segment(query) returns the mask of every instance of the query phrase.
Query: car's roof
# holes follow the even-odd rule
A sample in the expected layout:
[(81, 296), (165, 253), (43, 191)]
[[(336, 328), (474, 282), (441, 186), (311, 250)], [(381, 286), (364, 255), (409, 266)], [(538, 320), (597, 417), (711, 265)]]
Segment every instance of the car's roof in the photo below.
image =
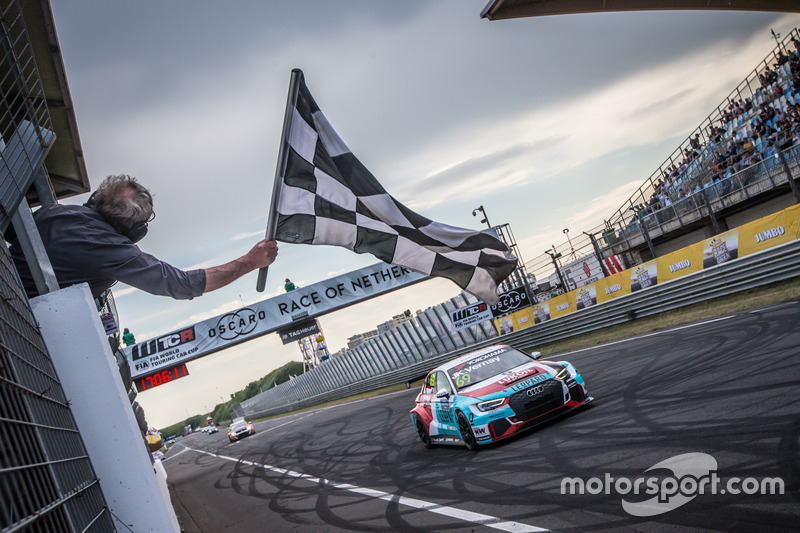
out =
[(513, 348), (508, 345), (503, 344), (501, 345), (494, 345), (475, 351), (469, 353), (448, 361), (432, 370), (429, 374), (437, 371), (441, 371), (474, 358), (491, 353), (495, 351), (501, 353)]

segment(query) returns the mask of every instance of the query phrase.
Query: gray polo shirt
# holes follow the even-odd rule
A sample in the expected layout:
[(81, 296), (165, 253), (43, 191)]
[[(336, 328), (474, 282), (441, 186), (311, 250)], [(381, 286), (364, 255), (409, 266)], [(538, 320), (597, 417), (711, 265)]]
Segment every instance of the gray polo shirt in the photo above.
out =
[[(206, 283), (205, 271), (201, 269), (185, 271), (176, 268), (142, 251), (127, 238), (119, 234), (93, 209), (83, 206), (54, 204), (38, 210), (33, 216), (61, 288), (88, 281), (93, 296), (97, 297), (118, 281), (156, 295), (169, 296), (176, 299), (190, 299), (203, 293)], [(39, 295), (20, 246), (13, 242), (10, 251), (29, 298)]]

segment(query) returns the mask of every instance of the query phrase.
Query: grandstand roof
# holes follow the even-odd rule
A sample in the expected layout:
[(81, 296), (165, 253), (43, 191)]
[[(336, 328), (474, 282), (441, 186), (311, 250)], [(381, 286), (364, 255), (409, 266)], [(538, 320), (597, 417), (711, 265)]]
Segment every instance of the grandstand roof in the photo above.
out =
[(482, 12), (480, 17), (494, 20), (551, 15), (603, 12), (658, 10), (723, 10), (748, 11), (800, 12), (800, 3), (796, 0), (662, 0), (658, 1), (646, 0), (490, 0)]

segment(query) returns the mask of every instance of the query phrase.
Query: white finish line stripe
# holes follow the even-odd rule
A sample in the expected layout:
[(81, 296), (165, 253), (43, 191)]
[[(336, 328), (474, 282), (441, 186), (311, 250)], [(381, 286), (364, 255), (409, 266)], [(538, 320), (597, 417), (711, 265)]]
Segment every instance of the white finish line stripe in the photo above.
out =
[(547, 532), (547, 529), (512, 521), (508, 521), (492, 516), (441, 505), (412, 498), (394, 495), (386, 492), (328, 480), (277, 467), (246, 461), (240, 461), (234, 458), (186, 447), (190, 450), (228, 461), (237, 462), (250, 466), (259, 467), (277, 473), (305, 480), (314, 483), (323, 483), (332, 487), (377, 499), (396, 502), (402, 505), (477, 524), (507, 532), (516, 533), (524, 533)]

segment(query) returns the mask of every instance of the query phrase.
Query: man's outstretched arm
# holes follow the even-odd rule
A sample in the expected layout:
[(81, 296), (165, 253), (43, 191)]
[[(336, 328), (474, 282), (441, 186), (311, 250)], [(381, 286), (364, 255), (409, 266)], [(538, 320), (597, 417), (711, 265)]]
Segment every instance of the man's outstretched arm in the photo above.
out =
[(206, 279), (205, 293), (213, 291), (229, 284), (244, 275), (252, 271), (268, 266), (273, 263), (277, 255), (278, 249), (277, 242), (273, 240), (271, 241), (262, 240), (255, 245), (248, 253), (234, 260), (222, 265), (205, 269)]

